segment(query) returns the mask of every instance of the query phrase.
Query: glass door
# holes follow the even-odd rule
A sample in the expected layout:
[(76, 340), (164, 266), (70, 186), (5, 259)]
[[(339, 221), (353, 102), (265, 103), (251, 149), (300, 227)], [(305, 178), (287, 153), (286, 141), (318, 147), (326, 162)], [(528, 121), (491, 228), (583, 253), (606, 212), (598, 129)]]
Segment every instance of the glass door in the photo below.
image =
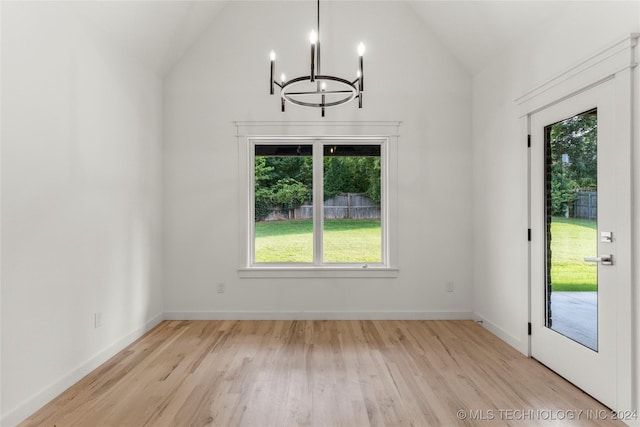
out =
[(597, 151), (597, 109), (592, 109), (544, 127), (545, 159), (546, 241), (546, 303), (547, 307), (546, 326), (594, 351), (598, 351), (598, 265), (596, 261), (598, 252), (597, 211), (597, 172), (598, 168)]
[(613, 84), (606, 82), (530, 115), (531, 146), (530, 160), (531, 232), (530, 256), (531, 268), (531, 355), (538, 360), (608, 406), (616, 407), (616, 229), (620, 212), (616, 209), (618, 189), (615, 171), (617, 167), (614, 136)]

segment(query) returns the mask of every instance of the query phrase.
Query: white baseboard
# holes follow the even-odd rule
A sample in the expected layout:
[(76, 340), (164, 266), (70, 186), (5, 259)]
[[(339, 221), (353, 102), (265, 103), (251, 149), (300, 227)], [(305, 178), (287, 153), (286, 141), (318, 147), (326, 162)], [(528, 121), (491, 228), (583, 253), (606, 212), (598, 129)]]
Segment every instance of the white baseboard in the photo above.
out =
[(165, 312), (164, 320), (471, 320), (475, 318), (471, 310), (460, 310), (458, 311), (431, 311), (411, 312), (407, 311), (391, 312), (382, 311), (378, 312), (318, 312), (314, 311), (292, 312), (274, 312), (240, 311), (177, 311)]
[(163, 313), (160, 313), (149, 320), (143, 325), (110, 345), (76, 368), (66, 374), (28, 399), (19, 404), (16, 408), (3, 415), (0, 421), (0, 426), (7, 427), (16, 425), (35, 412), (109, 359), (164, 320)]
[(474, 318), (486, 329), (508, 344), (527, 356), (527, 349), (525, 343), (519, 338), (507, 332), (503, 329), (485, 318), (481, 315), (475, 314)]

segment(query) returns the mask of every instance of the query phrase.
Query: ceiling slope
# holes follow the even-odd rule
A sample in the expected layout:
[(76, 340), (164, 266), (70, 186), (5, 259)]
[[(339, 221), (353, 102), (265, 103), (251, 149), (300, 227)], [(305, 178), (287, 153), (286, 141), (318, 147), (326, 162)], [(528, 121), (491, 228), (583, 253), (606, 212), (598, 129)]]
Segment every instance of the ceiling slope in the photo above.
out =
[(137, 58), (144, 64), (161, 76), (165, 75), (187, 50), (199, 37), (215, 18), (220, 11), (228, 2), (227, 0), (194, 1), (184, 0), (175, 0), (173, 1), (82, 1), (72, 2), (73, 9), (92, 25), (100, 29), (117, 44)]
[(514, 47), (529, 36), (554, 23), (565, 14), (570, 3), (579, 4), (579, 1), (569, 2), (559, 1), (446, 1), (411, 1), (407, 2), (430, 29), (461, 63), (471, 75), (477, 74), (493, 59), (501, 53)]
[[(580, 9), (585, 1), (497, 0), (407, 0), (406, 3), (471, 75), (477, 74), (501, 53), (517, 47), (524, 40), (549, 28), (564, 19), (573, 19), (580, 14)], [(162, 76), (166, 74), (214, 20), (222, 9), (232, 0), (206, 0), (92, 1), (87, 0), (70, 2), (76, 11), (91, 24), (101, 29), (118, 44), (129, 51), (142, 62)], [(323, 0), (328, 1), (348, 1), (344, 0)]]

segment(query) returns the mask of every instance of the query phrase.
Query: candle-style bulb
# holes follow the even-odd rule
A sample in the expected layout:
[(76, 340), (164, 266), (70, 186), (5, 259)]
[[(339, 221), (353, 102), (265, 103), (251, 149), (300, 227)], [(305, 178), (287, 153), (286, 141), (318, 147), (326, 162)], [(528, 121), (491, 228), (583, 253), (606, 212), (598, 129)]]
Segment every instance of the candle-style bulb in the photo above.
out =
[(274, 93), (274, 83), (275, 63), (275, 52), (271, 49), (270, 56), (270, 94), (273, 95)]
[(310, 34), (309, 39), (311, 44), (316, 44), (317, 42), (317, 32), (316, 34), (315, 30), (312, 30)]
[(357, 70), (357, 78), (360, 78), (362, 74), (360, 70)]
[(361, 42), (358, 46), (357, 51), (358, 49), (358, 55), (362, 57), (365, 52), (365, 47), (363, 43)]
[(282, 73), (281, 76), (281, 81), (283, 84), (286, 80), (286, 77), (284, 73)]
[(326, 89), (326, 82), (322, 82), (321, 85), (321, 91), (325, 91)]

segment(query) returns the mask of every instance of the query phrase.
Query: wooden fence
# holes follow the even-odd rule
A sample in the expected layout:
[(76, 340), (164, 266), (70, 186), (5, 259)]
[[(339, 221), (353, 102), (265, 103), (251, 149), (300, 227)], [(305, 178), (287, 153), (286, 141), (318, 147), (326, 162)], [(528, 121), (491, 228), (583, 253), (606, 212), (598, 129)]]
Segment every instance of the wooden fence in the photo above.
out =
[[(345, 193), (337, 196), (324, 202), (324, 219), (381, 219), (381, 214), (380, 206), (375, 202), (361, 193)], [(313, 206), (308, 204), (304, 204), (291, 212), (274, 211), (265, 218), (265, 221), (293, 219), (311, 219), (313, 216)]]
[(573, 217), (586, 219), (593, 220), (597, 219), (597, 191), (578, 191), (575, 193), (576, 199), (574, 205)]
[(380, 207), (372, 200), (362, 194), (356, 193), (345, 193), (337, 196), (324, 202), (324, 217), (327, 219), (380, 219)]

